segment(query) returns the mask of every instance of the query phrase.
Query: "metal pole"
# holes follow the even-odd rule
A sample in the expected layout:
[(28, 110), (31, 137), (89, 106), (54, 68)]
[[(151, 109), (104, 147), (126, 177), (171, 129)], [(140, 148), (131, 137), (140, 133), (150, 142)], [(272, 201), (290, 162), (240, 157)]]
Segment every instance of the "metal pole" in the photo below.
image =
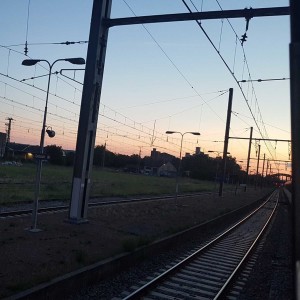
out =
[(259, 143), (258, 148), (258, 154), (257, 165), (256, 174), (256, 178), (255, 189), (258, 183), (258, 179), (259, 175), (258, 172), (259, 168), (260, 154), (261, 145)]
[(244, 191), (246, 192), (247, 188), (248, 180), (249, 173), (250, 159), (251, 151), (252, 139), (253, 131), (253, 127), (250, 127), (250, 136), (248, 150), (247, 166), (246, 171), (246, 180), (245, 184), (246, 183)]
[(5, 119), (8, 120), (8, 123), (4, 124), (8, 126), (7, 133), (7, 143), (10, 143), (11, 127), (11, 124), (14, 119), (10, 117), (10, 118)]
[[(277, 138), (271, 139), (255, 138), (251, 139), (257, 141), (268, 141), (283, 142), (289, 142), (290, 144), (291, 140), (283, 139), (275, 139)], [(240, 137), (230, 137), (230, 139), (248, 140), (250, 138)]]
[(103, 148), (102, 166), (103, 169), (105, 165), (105, 156), (106, 152), (105, 154), (106, 150), (106, 140)]
[(264, 152), (263, 161), (263, 165), (261, 177), (261, 189), (263, 185), (264, 172), (265, 164), (265, 154)]
[[(33, 232), (38, 232), (42, 230), (38, 229), (37, 228), (37, 221), (38, 209), (38, 205), (40, 190), (41, 177), (42, 169), (42, 159), (39, 158), (37, 162), (36, 178), (35, 197), (33, 205), (32, 220), (32, 225), (30, 231)], [(46, 99), (44, 112), (43, 123), (41, 132), (40, 145), (40, 154), (43, 154), (44, 150), (45, 129), (46, 125), (47, 110), (49, 94), (49, 90), (51, 77), (52, 69), (53, 66), (56, 61), (51, 65), (47, 60), (42, 60), (46, 62), (47, 62), (49, 66), (48, 85), (47, 84)]]
[(179, 163), (178, 170), (176, 178), (176, 185), (175, 196), (175, 200), (177, 200), (179, 187), (179, 179), (181, 168), (181, 164), (182, 158), (181, 160), (182, 154), (182, 149), (183, 141), (183, 137), (185, 133), (183, 133), (183, 134), (179, 132), (181, 135), (181, 140), (180, 151), (179, 160), (180, 158)]
[(300, 184), (299, 186), (300, 178), (300, 121), (299, 123), (300, 115), (300, 1), (296, 0), (290, 0), (291, 28), (290, 59), (290, 91), (291, 101), (290, 105), (291, 109), (291, 122), (292, 144), (292, 192), (293, 220), (294, 240), (295, 278), (295, 299), (300, 299), (300, 216)]
[(290, 11), (289, 7), (270, 7), (268, 8), (250, 8), (234, 10), (229, 10), (209, 11), (199, 12), (183, 13), (175, 14), (155, 15), (135, 17), (119, 18), (109, 19), (105, 19), (104, 22), (108, 27), (126, 25), (140, 24), (168, 22), (196, 20), (228, 19), (231, 18), (245, 18), (249, 17), (253, 18), (256, 17), (275, 16), (288, 15)]
[(228, 148), (229, 136), (230, 126), (231, 114), (232, 106), (233, 92), (233, 88), (230, 88), (229, 91), (229, 97), (227, 113), (227, 119), (225, 132), (224, 147), (223, 154), (223, 158), (221, 168), (221, 175), (219, 191), (219, 196), (222, 197), (223, 192), (224, 178), (225, 180), (226, 164)]
[(112, 0), (94, 0), (92, 14), (86, 63), (86, 68), (83, 87), (76, 147), (76, 152), (72, 184), (72, 192), (69, 213), (69, 222), (79, 224), (87, 221), (87, 213), (91, 179), (91, 174), (93, 159), (98, 117), (104, 70), (105, 59), (108, 34), (108, 28), (103, 25), (103, 21), (110, 18), (111, 6)]

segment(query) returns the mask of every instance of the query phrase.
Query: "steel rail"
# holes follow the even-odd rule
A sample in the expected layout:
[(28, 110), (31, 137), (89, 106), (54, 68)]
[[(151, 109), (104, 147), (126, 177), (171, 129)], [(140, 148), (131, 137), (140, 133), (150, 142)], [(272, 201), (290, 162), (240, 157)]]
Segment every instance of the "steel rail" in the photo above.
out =
[[(98, 207), (108, 205), (118, 204), (131, 203), (139, 202), (144, 201), (167, 200), (173, 199), (175, 195), (167, 195), (165, 196), (147, 197), (126, 199), (114, 200), (106, 201), (92, 202), (88, 204), (89, 208)], [(20, 210), (8, 211), (0, 212), (0, 219), (11, 217), (14, 217), (27, 215), (32, 213), (32, 209), (22, 209), (24, 210)], [(38, 213), (57, 212), (66, 211), (69, 209), (69, 205), (60, 205), (58, 206), (53, 206), (41, 208), (38, 209)], [(214, 192), (201, 192), (203, 193), (198, 193), (184, 194), (178, 195), (179, 198), (199, 196), (202, 195), (211, 194)]]
[(240, 262), (232, 273), (218, 293), (214, 298), (214, 300), (221, 299), (223, 298), (229, 286), (237, 275), (241, 268), (245, 263), (251, 253), (263, 234), (266, 228), (269, 224), (277, 208), (278, 204), (279, 195), (277, 195), (277, 199), (276, 204), (273, 209), (272, 212), (267, 220), (265, 224), (248, 250)]
[(277, 191), (275, 190), (261, 205), (245, 217), (224, 232), (222, 233), (202, 247), (167, 270), (142, 286), (127, 296), (121, 299), (126, 300), (139, 299), (143, 296), (147, 295), (152, 289), (159, 285), (159, 283), (171, 276), (173, 274), (177, 272), (189, 263), (202, 252), (209, 249), (215, 244), (220, 241), (220, 239), (233, 232), (235, 229), (246, 221), (257, 212), (276, 195)]

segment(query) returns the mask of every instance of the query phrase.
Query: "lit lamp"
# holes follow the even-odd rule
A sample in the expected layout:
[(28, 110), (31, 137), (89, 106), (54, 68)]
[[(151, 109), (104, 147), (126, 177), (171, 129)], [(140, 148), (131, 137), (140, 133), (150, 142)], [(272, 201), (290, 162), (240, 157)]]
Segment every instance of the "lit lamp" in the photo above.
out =
[(46, 100), (44, 114), (40, 143), (40, 151), (37, 165), (36, 178), (35, 198), (33, 212), (33, 216), (32, 225), (30, 231), (33, 232), (37, 232), (41, 230), (36, 228), (37, 223), (38, 203), (40, 190), (40, 186), (42, 166), (44, 147), (45, 131), (51, 139), (55, 136), (55, 132), (51, 129), (53, 128), (48, 126), (46, 131), (46, 122), (49, 91), (52, 68), (55, 63), (59, 61), (66, 61), (77, 65), (81, 65), (85, 64), (85, 59), (78, 57), (80, 58), (72, 58), (56, 59), (51, 65), (46, 59), (27, 59), (23, 60), (22, 65), (27, 66), (32, 66), (40, 62), (44, 61), (49, 65), (49, 69), (48, 82), (46, 94)]
[(178, 193), (178, 179), (180, 172), (181, 166), (182, 148), (183, 140), (183, 136), (186, 134), (190, 134), (199, 136), (201, 134), (198, 132), (185, 132), (183, 133), (175, 131), (166, 131), (166, 134), (172, 134), (177, 133), (181, 135), (181, 140), (180, 151), (179, 160), (180, 158), (178, 170), (176, 176), (176, 185), (175, 196), (175, 200), (177, 199)]

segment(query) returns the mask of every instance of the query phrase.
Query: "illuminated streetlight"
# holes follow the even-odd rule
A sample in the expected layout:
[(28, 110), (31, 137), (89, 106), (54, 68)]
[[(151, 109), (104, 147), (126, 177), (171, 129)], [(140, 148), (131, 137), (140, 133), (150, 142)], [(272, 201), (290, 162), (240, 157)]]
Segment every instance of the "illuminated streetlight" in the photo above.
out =
[(183, 137), (185, 134), (190, 134), (198, 136), (201, 134), (198, 132), (186, 132), (182, 133), (177, 131), (166, 131), (166, 134), (172, 134), (177, 133), (181, 135), (181, 140), (180, 151), (179, 160), (180, 158), (178, 170), (176, 176), (176, 186), (175, 195), (175, 199), (177, 199), (178, 191), (178, 179), (180, 172), (181, 167), (181, 163), (182, 159), (181, 160), (182, 155), (182, 151)]
[(37, 232), (41, 230), (36, 228), (37, 222), (38, 204), (40, 189), (41, 176), (42, 168), (42, 162), (45, 158), (44, 154), (44, 147), (45, 131), (51, 137), (55, 137), (55, 133), (51, 127), (47, 127), (47, 131), (46, 128), (46, 122), (49, 91), (52, 68), (55, 63), (59, 61), (67, 61), (73, 64), (80, 65), (85, 64), (85, 60), (82, 58), (65, 58), (63, 59), (56, 59), (51, 65), (48, 60), (42, 59), (29, 59), (23, 60), (22, 65), (27, 66), (32, 66), (40, 62), (44, 61), (49, 65), (49, 69), (48, 82), (46, 94), (46, 101), (45, 105), (43, 123), (41, 132), (40, 147), (40, 152), (37, 157), (38, 159), (36, 175), (36, 179), (35, 198), (33, 212), (33, 222), (30, 231), (33, 232)]

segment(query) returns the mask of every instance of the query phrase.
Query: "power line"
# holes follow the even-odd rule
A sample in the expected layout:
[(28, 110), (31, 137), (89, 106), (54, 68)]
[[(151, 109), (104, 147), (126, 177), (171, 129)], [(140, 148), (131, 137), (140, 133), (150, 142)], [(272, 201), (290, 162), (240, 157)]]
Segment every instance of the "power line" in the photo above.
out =
[[(223, 62), (238, 85), (241, 92), (255, 123), (259, 131), (261, 136), (264, 137), (264, 135), (261, 130), (251, 108), (251, 107), (248, 102), (247, 98), (236, 77), (227, 63), (212, 41), (203, 27), (201, 23), (201, 21), (196, 20), (196, 22), (215, 50)], [(249, 67), (246, 58), (244, 49), (242, 43), (241, 45), (243, 50), (244, 56), (244, 60), (246, 64), (248, 71), (249, 76), (251, 76), (249, 71)], [(192, 11), (188, 5), (185, 0), (181, 0), (182, 2), (190, 13), (192, 13)], [(266, 143), (266, 146), (271, 156), (272, 156), (272, 154), (269, 148)], [(195, 9), (198, 11), (195, 5), (192, 0), (190, 0)], [(258, 107), (259, 113), (262, 121), (261, 113), (260, 112), (259, 105)], [(254, 88), (252, 85), (252, 89), (255, 94)], [(263, 126), (264, 131), (266, 132), (266, 130), (264, 126)], [(256, 102), (258, 106), (258, 104), (257, 99), (256, 97)], [(263, 120), (262, 123), (263, 125)]]
[[(177, 66), (174, 62), (162, 47), (150, 32), (144, 24), (141, 24), (151, 38), (170, 62), (189, 86), (190, 86), (201, 99), (210, 109), (222, 122), (225, 122), (212, 108), (201, 95), (195, 88), (192, 84)], [(127, 0), (123, 0), (123, 1), (127, 6), (135, 17), (137, 17), (137, 16), (133, 10), (126, 1)]]
[(238, 81), (242, 83), (251, 82), (258, 82), (273, 81), (277, 81), (290, 80), (290, 78), (286, 78), (282, 77), (284, 78), (278, 78), (264, 79), (260, 79), (244, 80)]
[[(135, 105), (134, 106), (124, 107), (120, 107), (117, 109), (129, 109), (139, 107), (154, 105), (168, 102), (172, 102), (175, 101), (188, 99), (198, 97), (198, 95), (190, 95), (192, 96), (179, 97), (166, 100), (162, 100), (148, 103)], [(203, 93), (201, 94), (202, 96), (205, 95), (217, 93), (229, 92), (226, 90), (221, 90), (219, 91)], [(203, 105), (204, 103), (200, 104)], [(210, 101), (209, 99), (208, 102)]]
[[(46, 90), (45, 90), (34, 85), (29, 84), (25, 82), (20, 81), (20, 80), (8, 75), (4, 74), (1, 72), (0, 71), (0, 76), (3, 76), (10, 79), (26, 85), (33, 88), (46, 93)], [(73, 101), (67, 99), (63, 97), (57, 95), (50, 92), (49, 91), (49, 95), (56, 97), (67, 102), (71, 104), (73, 104), (79, 107), (80, 107), (80, 104), (78, 104)]]
[(28, 0), (28, 5), (27, 20), (26, 31), (26, 35), (24, 51), (25, 56), (27, 56), (28, 50), (28, 34), (29, 22), (30, 8), (30, 4), (31, 0)]
[[(27, 45), (33, 46), (42, 45), (68, 45), (81, 44), (85, 44), (89, 42), (87, 41), (68, 41), (64, 42), (49, 42), (31, 43), (27, 43)], [(26, 44), (22, 43), (20, 44), (15, 44), (7, 45), (3, 45), (3, 47), (9, 48), (11, 47), (26, 46)]]

